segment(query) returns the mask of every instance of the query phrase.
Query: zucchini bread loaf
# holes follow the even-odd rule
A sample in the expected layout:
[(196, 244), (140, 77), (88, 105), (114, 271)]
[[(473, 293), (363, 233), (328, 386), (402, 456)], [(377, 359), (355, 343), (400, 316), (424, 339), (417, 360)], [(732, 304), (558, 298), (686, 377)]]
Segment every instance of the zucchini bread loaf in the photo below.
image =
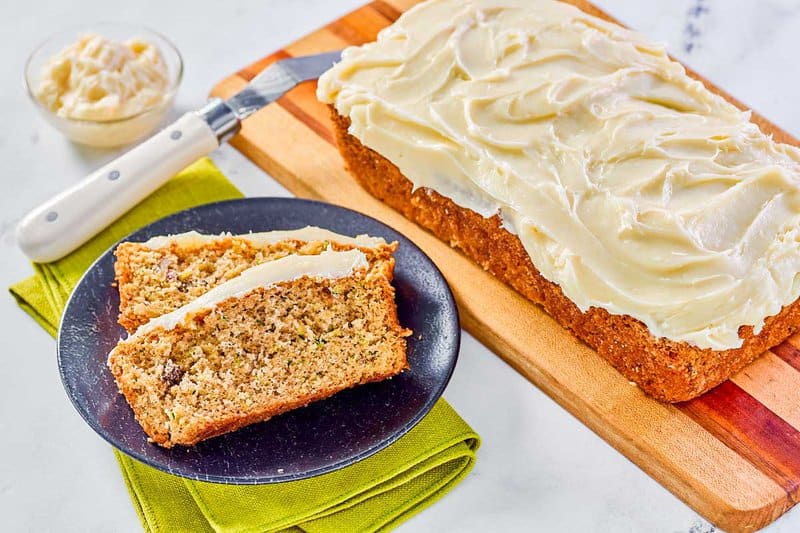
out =
[(262, 232), (243, 235), (202, 235), (196, 232), (156, 237), (144, 242), (123, 242), (116, 249), (115, 275), (120, 295), (120, 310), (119, 323), (131, 333), (151, 319), (175, 310), (220, 284), (237, 276), (247, 268), (292, 254), (316, 255), (325, 250), (345, 251), (357, 248), (365, 253), (371, 265), (384, 261), (393, 262), (392, 253), (397, 249), (397, 243), (387, 244), (383, 239), (364, 235), (353, 237), (342, 235), (317, 227), (306, 227), (297, 230)]
[(540, 306), (649, 395), (666, 402), (684, 401), (707, 391), (798, 330), (800, 316), (800, 150), (775, 142), (750, 121), (750, 116), (690, 77), (661, 47), (624, 28), (565, 3), (548, 0), (432, 0), (418, 5), (380, 33), (376, 42), (346, 50), (340, 62), (319, 79), (318, 98), (331, 106), (338, 144), (351, 173), (368, 191), (468, 255), (485, 269)]
[(399, 325), (392, 284), (393, 261), (369, 262), (365, 253), (356, 248), (348, 251), (323, 251), (315, 255), (294, 254), (256, 265), (175, 310), (147, 322), (112, 350), (107, 361), (119, 388), (151, 441), (165, 447), (190, 445), (330, 396), (348, 387), (389, 378), (407, 367), (405, 337), (411, 333)]

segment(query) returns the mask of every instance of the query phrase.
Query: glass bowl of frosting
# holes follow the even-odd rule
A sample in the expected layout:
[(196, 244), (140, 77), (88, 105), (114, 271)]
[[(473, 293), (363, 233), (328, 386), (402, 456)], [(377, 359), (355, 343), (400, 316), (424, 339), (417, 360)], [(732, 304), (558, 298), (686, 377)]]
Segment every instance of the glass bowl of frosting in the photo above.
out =
[(121, 23), (101, 23), (82, 29), (66, 30), (50, 37), (36, 48), (25, 65), (25, 85), (30, 98), (47, 121), (74, 142), (97, 147), (118, 147), (142, 139), (157, 128), (171, 108), (183, 75), (183, 60), (177, 48), (163, 35), (143, 27)]

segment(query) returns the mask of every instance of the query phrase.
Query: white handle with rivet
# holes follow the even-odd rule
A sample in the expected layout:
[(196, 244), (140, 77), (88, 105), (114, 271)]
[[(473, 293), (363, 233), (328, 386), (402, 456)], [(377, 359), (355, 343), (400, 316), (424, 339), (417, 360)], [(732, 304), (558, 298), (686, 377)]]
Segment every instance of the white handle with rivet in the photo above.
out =
[(219, 139), (207, 122), (196, 113), (191, 112), (184, 115), (171, 125), (115, 160), (96, 171), (72, 187), (33, 210), (18, 224), (16, 234), (19, 246), (30, 259), (37, 262), (49, 262), (64, 256), (98, 233), (188, 165), (219, 147)]

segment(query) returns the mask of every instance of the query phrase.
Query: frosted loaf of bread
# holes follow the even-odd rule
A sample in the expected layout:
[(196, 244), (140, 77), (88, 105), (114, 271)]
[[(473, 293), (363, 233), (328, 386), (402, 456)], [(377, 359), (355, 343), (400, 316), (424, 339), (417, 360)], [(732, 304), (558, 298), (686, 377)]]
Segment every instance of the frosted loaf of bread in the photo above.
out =
[(432, 0), (413, 8), (380, 34), (376, 42), (345, 50), (342, 60), (321, 78), (317, 96), (349, 120), (348, 133), (395, 165), (416, 188), (425, 187), (486, 218), (499, 213), (505, 228), (518, 236), (536, 269), (584, 312), (594, 307), (640, 320), (654, 336), (703, 349), (726, 350), (742, 347), (741, 326), (751, 326), (757, 336), (766, 321), (800, 296), (800, 151), (764, 135), (746, 114), (693, 79), (663, 49), (631, 31), (585, 13), (572, 6), (549, 0)]

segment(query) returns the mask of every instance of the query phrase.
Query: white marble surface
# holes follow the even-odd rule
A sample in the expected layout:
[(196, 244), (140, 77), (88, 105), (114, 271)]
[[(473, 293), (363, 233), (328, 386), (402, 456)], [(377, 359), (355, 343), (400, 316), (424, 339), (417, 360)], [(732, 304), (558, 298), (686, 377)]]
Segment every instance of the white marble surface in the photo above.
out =
[[(401, 527), (403, 531), (484, 531), (491, 530), (708, 532), (711, 526), (466, 334), (458, 368), (445, 396), (485, 439), (473, 474), (441, 501)], [(280, 0), (167, 2), (163, 0), (142, 0), (122, 3), (103, 0), (4, 2), (0, 19), (0, 89), (5, 127), (0, 130), (0, 160), (3, 166), (0, 199), (0, 278), (5, 286), (30, 274), (30, 266), (13, 243), (13, 226), (25, 211), (114, 156), (114, 152), (100, 152), (70, 145), (36, 115), (20, 86), (24, 58), (38, 41), (65, 26), (99, 20), (120, 20), (143, 23), (169, 35), (184, 53), (187, 73), (177, 102), (180, 111), (199, 106), (216, 80), (360, 4), (362, 0)], [(0, 379), (0, 513), (5, 531), (134, 531), (141, 530), (108, 446), (85, 425), (69, 403), (58, 378), (53, 341), (7, 297), (0, 298)], [(673, 0), (669, 2), (642, 2), (638, 0), (600, 0), (600, 4), (627, 24), (669, 44), (674, 54), (796, 135), (800, 133), (800, 106), (795, 105), (799, 79), (795, 53), (800, 40), (800, 4), (795, 0)], [(287, 195), (282, 188), (231, 148), (223, 148), (212, 156), (231, 179), (249, 195)], [(800, 511), (792, 511), (768, 529), (771, 533), (800, 531)]]

